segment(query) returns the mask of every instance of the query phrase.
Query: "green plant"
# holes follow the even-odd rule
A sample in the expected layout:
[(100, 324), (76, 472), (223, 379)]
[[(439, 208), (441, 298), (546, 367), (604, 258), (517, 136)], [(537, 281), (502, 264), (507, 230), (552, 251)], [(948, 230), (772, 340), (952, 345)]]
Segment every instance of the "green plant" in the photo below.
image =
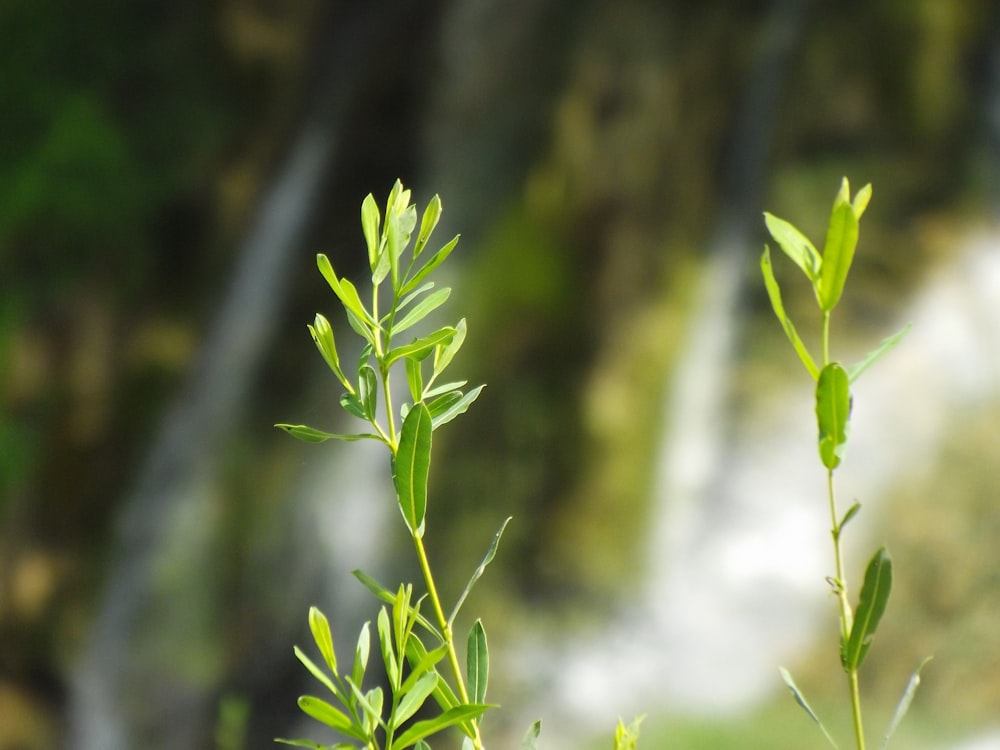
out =
[[(296, 647), (297, 658), (333, 697), (333, 702), (310, 695), (298, 699), (301, 710), (352, 740), (327, 746), (307, 740), (278, 740), (286, 744), (316, 748), (364, 748), (368, 750), (429, 750), (428, 738), (453, 726), (464, 734), (463, 749), (482, 750), (481, 716), (493, 706), (485, 701), (490, 665), (485, 628), (478, 618), (467, 632), (464, 669), (454, 635), (455, 620), (468, 595), (494, 557), (510, 517), (501, 524), (486, 553), (447, 616), (439, 595), (424, 543), (433, 432), (468, 409), (484, 387), (466, 388), (466, 381), (439, 382), (466, 338), (465, 319), (404, 342), (399, 337), (448, 300), (450, 288), (436, 289), (429, 276), (449, 256), (459, 240), (457, 236), (432, 253), (426, 247), (442, 213), (441, 201), (436, 195), (424, 210), (418, 230), (416, 206), (410, 204), (410, 193), (398, 180), (390, 192), (383, 219), (372, 195), (366, 196), (360, 213), (373, 285), (367, 307), (353, 282), (337, 275), (325, 254), (317, 257), (318, 268), (343, 306), (350, 327), (364, 340), (362, 352), (349, 378), (341, 363), (331, 324), (321, 313), (308, 328), (317, 347), (344, 390), (339, 403), (349, 414), (369, 424), (371, 431), (346, 434), (331, 433), (302, 425), (278, 424), (279, 428), (306, 442), (376, 440), (386, 445), (400, 513), (411, 538), (427, 593), (415, 599), (411, 585), (401, 585), (393, 593), (360, 570), (353, 573), (384, 604), (377, 615), (376, 627), (387, 687), (365, 685), (371, 645), (369, 622), (362, 627), (349, 672), (339, 669), (328, 619), (314, 606), (308, 621), (325, 669)], [(523, 739), (522, 750), (535, 748), (540, 727), (536, 722)], [(431, 698), (440, 711), (428, 719), (413, 719)], [(401, 393), (392, 377), (403, 369), (406, 391)], [(415, 229), (416, 242), (408, 249)]]
[[(884, 341), (857, 364), (848, 369), (830, 357), (830, 336), (832, 312), (840, 301), (858, 241), (859, 223), (873, 192), (868, 184), (851, 199), (848, 180), (844, 178), (832, 208), (822, 253), (792, 224), (769, 213), (765, 213), (765, 223), (770, 234), (787, 256), (799, 267), (811, 284), (822, 316), (821, 333), (821, 360), (816, 362), (784, 309), (779, 286), (773, 271), (769, 249), (766, 245), (761, 260), (761, 268), (772, 307), (797, 355), (814, 381), (819, 455), (826, 474), (835, 574), (827, 579), (838, 601), (840, 626), (840, 660), (847, 679), (855, 744), (858, 750), (865, 750), (865, 739), (859, 684), (859, 670), (867, 654), (889, 600), (893, 574), (892, 558), (885, 547), (879, 548), (868, 563), (856, 608), (852, 609), (844, 574), (842, 535), (845, 527), (860, 511), (861, 505), (856, 501), (840, 516), (835, 496), (834, 473), (840, 464), (848, 437), (852, 398), (849, 386), (876, 360), (899, 343), (908, 330), (908, 326)], [(925, 659), (914, 672), (881, 743), (885, 747), (909, 706), (919, 682)], [(837, 746), (786, 670), (781, 668), (782, 678), (799, 704), (817, 724), (831, 745)]]

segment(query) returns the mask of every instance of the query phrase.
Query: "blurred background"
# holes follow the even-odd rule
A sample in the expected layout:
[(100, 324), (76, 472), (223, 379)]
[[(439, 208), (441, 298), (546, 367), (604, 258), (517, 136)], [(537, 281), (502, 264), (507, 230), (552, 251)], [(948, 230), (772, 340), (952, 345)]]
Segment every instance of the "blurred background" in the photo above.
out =
[[(442, 323), (468, 317), (470, 334), (453, 374), (489, 385), (470, 413), (436, 433), (428, 545), (453, 599), (505, 517), (514, 516), (497, 558), (464, 611), (485, 619), (493, 653), (492, 698), (507, 708), (486, 720), (493, 747), (513, 747), (531, 720), (543, 718), (543, 748), (608, 747), (615, 718), (645, 714), (644, 747), (820, 748), (824, 742), (781, 684), (776, 666), (786, 665), (830, 728), (846, 738), (847, 700), (840, 676), (823, 476), (816, 454), (809, 380), (774, 320), (758, 272), (765, 208), (793, 222), (820, 244), (840, 177), (875, 186), (851, 280), (835, 318), (835, 356), (851, 362), (909, 321), (914, 331), (856, 385), (852, 440), (838, 477), (841, 504), (863, 503), (848, 533), (849, 580), (856, 588), (867, 557), (884, 542), (896, 558), (896, 592), (862, 675), (871, 737), (879, 736), (914, 666), (933, 653), (899, 747), (1000, 749), (1000, 530), (994, 464), (1000, 432), (1000, 10), (994, 0), (503, 0), (233, 0), (164, 2), (7, 0), (0, 11), (0, 750), (270, 748), (274, 736), (324, 737), (321, 727), (299, 718), (295, 697), (313, 688), (290, 649), (308, 645), (307, 607), (328, 612), (345, 654), (378, 607), (348, 573), (358, 566), (387, 582), (416, 579), (377, 445), (302, 445), (271, 427), (278, 421), (338, 428), (340, 392), (304, 327), (322, 310), (348, 340), (336, 301), (315, 269), (315, 252), (326, 252), (342, 275), (364, 280), (359, 204), (370, 191), (382, 202), (398, 176), (421, 208), (438, 192), (446, 208), (437, 240), (464, 235), (446, 273), (455, 290)], [(811, 292), (784, 257), (774, 259), (792, 317), (815, 346)]]

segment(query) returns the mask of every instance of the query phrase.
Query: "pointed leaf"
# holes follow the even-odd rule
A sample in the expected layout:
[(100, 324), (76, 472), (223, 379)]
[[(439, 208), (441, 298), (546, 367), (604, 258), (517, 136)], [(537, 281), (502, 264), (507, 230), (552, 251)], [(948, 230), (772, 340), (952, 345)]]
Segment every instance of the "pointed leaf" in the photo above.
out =
[(367, 246), (370, 267), (374, 273), (379, 253), (380, 240), (379, 227), (381, 218), (378, 207), (373, 195), (369, 193), (363, 201), (361, 211), (362, 227)]
[(462, 594), (456, 603), (447, 621), (449, 626), (453, 625), (455, 619), (461, 607), (475, 584), (483, 574), (486, 568), (492, 561), (495, 557), (501, 538), (512, 518), (510, 516), (505, 519), (496, 533), (482, 561), (473, 573)]
[(886, 749), (890, 740), (907, 712), (921, 681), (920, 673), (924, 667), (933, 657), (929, 656), (923, 659), (911, 676), (884, 735), (881, 747), (882, 750)]
[(908, 324), (896, 333), (884, 339), (876, 349), (866, 355), (864, 359), (849, 370), (849, 379), (852, 383), (867, 369), (877, 360), (883, 355), (895, 347), (905, 336), (912, 329), (912, 324)]
[(428, 275), (442, 263), (452, 252), (460, 239), (460, 235), (456, 235), (453, 239), (433, 254), (420, 270), (403, 285), (399, 292), (401, 296), (407, 294), (418, 287)]
[(331, 679), (297, 646), (292, 648), (296, 657), (307, 669), (314, 677), (326, 687), (336, 696), (343, 701), (343, 696)]
[(766, 287), (772, 307), (788, 338), (800, 359), (814, 380), (818, 377), (818, 368), (798, 334), (792, 322), (788, 317), (783, 306), (779, 287), (773, 272), (769, 249), (766, 245), (760, 263)]
[(828, 741), (835, 748), (839, 747), (823, 725), (817, 715), (810, 706), (801, 692), (796, 685), (790, 673), (784, 667), (779, 667), (779, 671), (784, 682), (791, 692), (795, 700), (798, 704), (809, 716), (816, 724), (822, 732)]
[(822, 462), (827, 469), (834, 470), (839, 464), (847, 438), (851, 401), (847, 374), (839, 363), (834, 362), (824, 367), (818, 379), (816, 391), (816, 412), (819, 429), (819, 451)]
[(414, 744), (417, 740), (422, 739), (445, 729), (479, 717), (487, 710), (493, 706), (485, 704), (462, 704), (446, 711), (438, 716), (428, 720), (416, 722), (397, 738), (393, 745), (397, 748), (405, 748)]
[(378, 394), (378, 380), (376, 371), (370, 365), (366, 364), (360, 368), (358, 375), (359, 378), (357, 390), (359, 399), (363, 410), (364, 418), (370, 421), (374, 421), (377, 412)]
[(431, 456), (432, 422), (427, 406), (419, 402), (408, 413), (401, 430), (398, 449), (393, 464), (393, 477), (400, 509), (410, 531), (416, 536), (422, 536), (427, 499), (427, 488)]
[(414, 357), (418, 359), (423, 359), (431, 353), (436, 346), (450, 342), (455, 334), (456, 329), (451, 327), (444, 327), (424, 337), (415, 339), (412, 343), (391, 349), (385, 356), (385, 366), (387, 367), (399, 359), (405, 357)]
[(338, 379), (348, 390), (352, 390), (351, 386), (341, 368), (332, 327), (327, 319), (317, 312), (313, 325), (307, 326), (315, 344), (327, 363)]
[(351, 415), (363, 420), (368, 420), (364, 405), (357, 395), (351, 392), (341, 394), (339, 402), (342, 408), (347, 411)]
[(872, 194), (872, 185), (869, 183), (859, 190), (854, 199), (852, 204), (852, 208), (858, 220), (860, 220), (866, 209)]
[(352, 667), (351, 682), (358, 685), (362, 684), (370, 653), (370, 624), (367, 620), (360, 629), (358, 640), (356, 645), (354, 661)]
[(455, 327), (455, 333), (452, 339), (435, 350), (434, 365), (434, 377), (444, 371), (451, 362), (463, 344), (467, 334), (467, 326), (466, 319), (462, 318)]
[(379, 436), (371, 433), (355, 434), (339, 434), (326, 432), (310, 427), (303, 425), (295, 425), (279, 423), (273, 426), (283, 430), (294, 437), (305, 442), (312, 443), (321, 443), (331, 439), (346, 441), (354, 441), (364, 439), (371, 439), (382, 440)]
[(393, 639), (389, 616), (386, 608), (382, 607), (379, 612), (377, 620), (377, 627), (381, 651), (390, 687), (394, 693), (398, 691), (401, 677), (393, 646)]
[(765, 211), (765, 223), (771, 235), (788, 257), (794, 261), (811, 281), (815, 281), (819, 277), (822, 260), (819, 253), (809, 239), (804, 236), (797, 228), (790, 223)]
[(477, 619), (470, 630), (467, 643), (467, 681), (470, 699), (477, 703), (484, 703), (487, 688), (489, 673), (489, 661), (488, 646), (485, 632), (481, 619)]
[[(309, 740), (301, 739), (294, 739), (294, 740), (279, 738), (275, 738), (275, 742), (288, 745), (302, 747), (313, 748), (313, 750), (331, 750), (331, 746), (317, 743)], [(354, 750), (354, 745), (339, 743), (336, 745), (332, 746), (332, 750), (340, 750), (345, 747), (348, 750)]]
[(520, 750), (537, 750), (537, 742), (540, 734), (541, 722), (542, 721), (538, 720), (531, 725), (521, 741), (520, 746)]
[(437, 225), (442, 212), (442, 204), (439, 196), (435, 194), (426, 208), (422, 217), (420, 230), (418, 236), (413, 252), (414, 259), (419, 257), (427, 242), (431, 234)]
[(468, 384), (466, 379), (461, 381), (453, 381), (437, 385), (424, 391), (421, 400), (428, 402), (434, 398), (449, 391), (458, 390)]
[[(392, 604), (395, 602), (395, 595), (390, 592), (376, 580), (367, 574), (357, 569), (351, 572), (365, 587), (379, 599), (385, 603)], [(429, 632), (433, 634), (438, 640), (443, 640), (437, 629), (422, 615), (417, 612), (416, 617), (417, 622)]]
[(447, 408), (434, 415), (433, 422), (433, 428), (435, 429), (451, 421), (458, 416), (466, 412), (471, 404), (478, 398), (485, 386), (481, 385), (462, 395), (459, 399), (448, 403)]
[(845, 514), (838, 525), (837, 532), (839, 533), (848, 522), (860, 511), (861, 507), (860, 503), (856, 502), (855, 501)]
[(324, 700), (311, 696), (303, 696), (298, 699), (298, 705), (303, 712), (320, 722), (346, 735), (362, 740), (366, 739), (364, 735), (348, 716)]
[(845, 668), (850, 672), (858, 669), (866, 655), (888, 602), (892, 584), (892, 560), (886, 548), (882, 546), (872, 558), (867, 568), (852, 628), (844, 650), (843, 659)]
[(828, 312), (834, 308), (840, 299), (853, 259), (858, 239), (858, 218), (850, 203), (838, 203), (833, 210), (829, 223), (824, 247), (822, 265), (818, 287), (818, 300), (823, 311)]
[(425, 674), (419, 679), (415, 683), (409, 691), (405, 693), (392, 717), (394, 726), (400, 726), (420, 709), (436, 687), (439, 677), (436, 672), (432, 671)]
[[(411, 667), (422, 664), (429, 658), (433, 658), (434, 651), (428, 652), (419, 638), (413, 637), (406, 643), (406, 655), (408, 663)], [(446, 711), (459, 705), (458, 699), (446, 680), (438, 680), (437, 686), (432, 694), (441, 710)], [(467, 727), (463, 726), (463, 731), (470, 730), (466, 733), (471, 733), (471, 726)]]
[(308, 622), (315, 642), (327, 665), (333, 674), (338, 674), (332, 634), (327, 617), (317, 607), (312, 606), (309, 611)]
[[(404, 693), (412, 689), (415, 682), (429, 672), (434, 671), (434, 667), (447, 655), (448, 647), (446, 644), (439, 647), (429, 652), (425, 651), (423, 656), (417, 660), (410, 658), (411, 654), (411, 650), (408, 642), (406, 646), (408, 663), (410, 667), (410, 672), (400, 688)], [(411, 635), (411, 640), (416, 638), (416, 636)]]
[(435, 309), (443, 304), (448, 298), (451, 292), (450, 288), (444, 287), (427, 296), (416, 305), (398, 322), (392, 326), (391, 333), (396, 334), (406, 329), (419, 322)]
[(423, 393), (424, 388), (421, 364), (421, 360), (413, 358), (406, 358), (404, 361), (411, 398), (414, 403), (423, 400), (425, 396)]

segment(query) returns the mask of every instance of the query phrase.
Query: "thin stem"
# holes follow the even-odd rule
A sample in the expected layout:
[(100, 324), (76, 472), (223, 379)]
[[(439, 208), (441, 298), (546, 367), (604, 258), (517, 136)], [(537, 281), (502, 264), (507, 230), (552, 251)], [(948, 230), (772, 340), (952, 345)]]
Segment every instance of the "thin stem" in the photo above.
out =
[(856, 669), (852, 669), (848, 675), (851, 697), (852, 716), (855, 734), (856, 746), (858, 750), (865, 750), (865, 744), (860, 696), (858, 678), (858, 673)]
[[(413, 533), (413, 540), (431, 603), (447, 649), (448, 659), (454, 675), (459, 699), (464, 703), (469, 703), (469, 698), (463, 674), (455, 648), (452, 630), (443, 611), (431, 571), (422, 538)], [(482, 742), (477, 721), (473, 720), (474, 735), (473, 739), (476, 750), (483, 750)]]

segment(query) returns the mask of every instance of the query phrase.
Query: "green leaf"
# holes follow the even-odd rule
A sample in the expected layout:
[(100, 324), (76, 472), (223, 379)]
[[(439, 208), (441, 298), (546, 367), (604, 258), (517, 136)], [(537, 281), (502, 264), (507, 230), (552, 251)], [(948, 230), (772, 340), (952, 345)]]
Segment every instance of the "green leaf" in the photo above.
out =
[(351, 683), (358, 685), (362, 684), (370, 653), (370, 623), (366, 621), (360, 629), (355, 651), (355, 655), (352, 668)]
[(275, 742), (293, 746), (312, 748), (315, 750), (354, 750), (355, 746), (350, 744), (343, 743), (339, 743), (333, 746), (320, 744), (309, 740), (301, 739), (290, 740), (290, 739), (275, 738)]
[(479, 717), (487, 710), (493, 706), (485, 704), (462, 704), (446, 711), (438, 716), (428, 720), (416, 722), (397, 738), (393, 746), (401, 749), (411, 746), (418, 740), (429, 736), (448, 728)]
[(435, 194), (424, 211), (421, 222), (421, 226), (413, 252), (414, 259), (419, 257), (427, 242), (431, 234), (437, 225), (442, 212), (442, 204), (439, 196)]
[(457, 400), (453, 402), (449, 402), (447, 408), (434, 415), (433, 422), (433, 430), (451, 421), (458, 416), (466, 412), (471, 404), (478, 398), (485, 385), (480, 385), (463, 395)]
[(784, 682), (791, 692), (795, 700), (798, 704), (809, 716), (817, 725), (832, 747), (837, 748), (838, 746), (826, 729), (817, 715), (810, 706), (801, 692), (796, 685), (790, 673), (784, 667), (779, 667), (779, 671)]
[(779, 286), (774, 275), (770, 257), (769, 249), (766, 245), (760, 263), (766, 287), (772, 307), (788, 338), (800, 359), (814, 380), (818, 377), (818, 368), (798, 334), (792, 322), (788, 317), (783, 306)]
[(427, 488), (431, 456), (432, 420), (426, 405), (419, 403), (413, 406), (402, 425), (398, 448), (393, 464), (393, 478), (402, 515), (413, 535), (422, 537), (427, 498)]
[(485, 631), (481, 619), (477, 619), (470, 630), (467, 643), (467, 681), (470, 698), (473, 702), (484, 704), (489, 674), (489, 658), (487, 641)]
[(341, 395), (339, 402), (342, 408), (352, 415), (360, 419), (364, 420), (368, 419), (364, 405), (357, 395), (352, 392), (348, 392)]
[[(415, 661), (410, 658), (411, 650), (408, 642), (406, 645), (407, 659), (410, 666), (410, 671), (400, 690), (405, 693), (411, 689), (417, 680), (427, 673), (434, 670), (434, 667), (447, 655), (448, 649), (447, 643), (429, 652), (425, 651), (423, 656)], [(418, 637), (411, 634), (411, 639), (415, 639)]]
[(794, 261), (813, 283), (819, 278), (822, 261), (819, 253), (809, 239), (790, 223), (765, 211), (765, 223), (770, 234), (789, 258)]
[(296, 657), (307, 669), (313, 676), (333, 693), (339, 699), (343, 700), (341, 693), (331, 679), (297, 646), (292, 648)]
[(433, 254), (420, 270), (415, 275), (405, 282), (399, 292), (400, 297), (407, 294), (418, 287), (428, 275), (442, 263), (452, 252), (460, 239), (460, 235), (456, 235), (453, 239)]
[(839, 363), (833, 362), (823, 368), (817, 381), (816, 396), (816, 412), (819, 430), (819, 453), (825, 467), (830, 470), (836, 469), (840, 462), (848, 431), (848, 423), (851, 407), (851, 399), (847, 374)]
[(856, 514), (860, 511), (861, 507), (860, 503), (856, 502), (855, 501), (845, 514), (838, 525), (837, 530), (838, 536), (839, 533), (848, 522), (853, 519)]
[(867, 567), (852, 628), (842, 654), (844, 667), (849, 672), (856, 671), (864, 660), (889, 599), (892, 583), (892, 560), (886, 548), (882, 546), (873, 557)]
[[(435, 282), (428, 282), (403, 297), (401, 300), (394, 308), (394, 312), (397, 313), (402, 310), (426, 292), (435, 287)], [(388, 320), (393, 313), (391, 311), (383, 320)]]
[[(419, 638), (414, 636), (409, 639), (406, 645), (406, 655), (408, 663), (411, 667), (422, 664), (438, 650), (428, 652)], [(433, 693), (436, 703), (444, 712), (459, 705), (459, 700), (449, 685), (447, 681), (442, 679), (438, 681), (437, 685)], [(470, 735), (472, 730), (471, 725), (463, 724), (463, 731)], [(447, 645), (441, 647), (447, 649)]]
[(385, 356), (385, 366), (387, 367), (399, 359), (405, 357), (414, 357), (418, 359), (422, 359), (429, 355), (437, 345), (451, 341), (457, 329), (450, 327), (444, 327), (424, 337), (416, 339), (412, 343), (391, 349)]
[(434, 364), (433, 368), (435, 378), (445, 370), (461, 347), (466, 337), (467, 331), (467, 326), (465, 318), (462, 318), (455, 327), (455, 333), (452, 339), (445, 344), (439, 346), (435, 351)]
[(453, 625), (455, 619), (461, 607), (475, 584), (483, 574), (486, 568), (492, 561), (495, 557), (500, 541), (505, 530), (513, 517), (507, 517), (503, 522), (494, 537), (483, 559), (470, 578), (462, 594), (456, 603), (448, 619), (448, 623), (449, 627)]
[(520, 750), (537, 750), (537, 744), (540, 733), (541, 721), (537, 720), (531, 725), (521, 741), (520, 746)]
[(394, 693), (398, 691), (401, 677), (393, 646), (393, 637), (388, 613), (385, 607), (381, 607), (377, 620), (377, 627), (381, 651), (390, 687)]
[(303, 712), (320, 722), (344, 734), (360, 740), (366, 740), (365, 734), (351, 720), (348, 716), (322, 699), (311, 696), (301, 696), (298, 700), (298, 705)]
[(859, 190), (854, 199), (852, 204), (852, 208), (859, 222), (864, 213), (870, 200), (872, 193), (872, 185), (869, 183)]
[(410, 690), (405, 693), (392, 717), (393, 726), (398, 727), (411, 717), (422, 707), (426, 700), (433, 692), (437, 685), (439, 677), (436, 671), (430, 671), (417, 680)]
[(451, 292), (450, 288), (444, 287), (426, 297), (409, 311), (401, 320), (392, 326), (391, 333), (396, 334), (406, 329), (419, 322), (435, 309), (443, 304), (448, 298)]
[(331, 672), (336, 675), (338, 672), (332, 634), (327, 617), (316, 607), (312, 606), (309, 610), (308, 621), (314, 640)]
[(467, 380), (449, 382), (435, 386), (424, 391), (420, 400), (428, 402), (435, 397), (450, 391), (458, 390), (467, 385)]
[(412, 401), (415, 403), (424, 399), (423, 389), (424, 389), (421, 364), (421, 360), (413, 358), (405, 358), (405, 366), (408, 384)]
[(858, 218), (852, 206), (848, 203), (838, 203), (833, 210), (828, 227), (818, 288), (818, 300), (823, 311), (828, 312), (834, 309), (840, 299), (853, 259), (858, 239)]
[[(380, 600), (389, 604), (394, 604), (395, 600), (395, 595), (390, 592), (376, 580), (361, 570), (355, 569), (352, 573), (368, 590)], [(437, 629), (422, 615), (418, 612), (416, 615), (417, 622), (429, 632), (433, 634), (438, 640), (443, 640)]]
[(353, 390), (341, 367), (332, 328), (328, 320), (322, 315), (317, 312), (313, 325), (307, 326), (315, 344), (327, 363), (338, 379), (349, 390)]
[(370, 267), (374, 272), (379, 255), (380, 241), (379, 231), (380, 215), (378, 207), (373, 195), (369, 193), (363, 201), (361, 211), (362, 228), (367, 245)]
[(355, 434), (339, 434), (326, 432), (310, 427), (303, 425), (295, 425), (280, 423), (273, 426), (283, 430), (292, 436), (305, 442), (312, 443), (321, 443), (331, 439), (346, 441), (354, 441), (364, 439), (371, 439), (382, 440), (379, 436), (371, 433)]
[(920, 672), (933, 657), (929, 656), (923, 659), (911, 676), (884, 735), (881, 749), (885, 750), (892, 736), (895, 732), (908, 710), (921, 681)]
[(639, 727), (645, 716), (636, 717), (627, 727), (620, 718), (617, 722), (614, 737), (614, 750), (635, 750), (639, 739)]
[(878, 347), (865, 356), (863, 360), (852, 367), (849, 371), (849, 380), (852, 383), (867, 369), (877, 360), (883, 355), (895, 347), (905, 336), (912, 329), (912, 324), (908, 324), (896, 333), (884, 339)]

